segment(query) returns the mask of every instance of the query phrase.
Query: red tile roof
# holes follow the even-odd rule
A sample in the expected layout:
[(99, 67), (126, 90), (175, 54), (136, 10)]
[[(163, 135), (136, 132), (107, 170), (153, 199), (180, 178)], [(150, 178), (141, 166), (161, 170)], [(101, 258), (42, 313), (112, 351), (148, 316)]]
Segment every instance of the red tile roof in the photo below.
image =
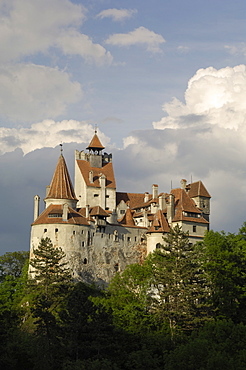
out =
[(89, 215), (92, 216), (100, 216), (109, 217), (109, 214), (103, 209), (99, 206), (94, 206), (96, 207), (93, 207), (90, 211)]
[[(202, 213), (199, 208), (198, 209), (193, 199), (191, 199), (184, 189), (179, 188), (171, 190), (171, 192), (175, 198), (175, 213), (173, 221), (185, 221), (183, 220), (189, 221), (193, 221), (199, 223), (207, 223), (209, 222), (202, 217)], [(196, 214), (201, 216), (199, 217), (189, 217), (184, 215), (183, 212), (191, 213)]]
[[(117, 205), (123, 200), (132, 210), (132, 208), (136, 208), (137, 205), (144, 203), (145, 194), (141, 193), (131, 193), (117, 192), (116, 195), (116, 205)], [(151, 196), (152, 198), (152, 195), (148, 194), (149, 200)]]
[[(63, 221), (62, 216), (63, 210), (63, 206), (61, 205), (56, 205), (50, 204), (40, 215), (33, 223), (32, 225), (47, 224), (70, 224), (85, 225), (89, 225), (85, 217), (84, 218), (81, 214), (69, 207), (68, 208), (68, 219), (67, 221)], [(50, 217), (48, 216), (53, 214), (58, 214), (61, 216), (59, 217)]]
[(127, 209), (125, 214), (124, 215), (120, 221), (119, 219), (119, 223), (123, 225), (130, 226), (135, 226), (135, 223), (133, 219), (133, 211), (132, 211), (129, 209)]
[(159, 211), (154, 215), (154, 219), (152, 224), (150, 228), (149, 227), (148, 232), (169, 232), (170, 230), (170, 228), (166, 219), (162, 211), (161, 210), (157, 210)]
[[(89, 162), (84, 160), (77, 160), (77, 163), (82, 175), (87, 186), (97, 187), (101, 187), (100, 186), (99, 178), (102, 173), (106, 176), (106, 187), (111, 188), (116, 188), (116, 182), (115, 180), (113, 166), (111, 162), (104, 165), (100, 168), (95, 167), (91, 167)], [(92, 171), (93, 173), (93, 182), (89, 182), (89, 172)]]
[(101, 143), (96, 133), (95, 133), (89, 145), (86, 149), (97, 149), (101, 150), (105, 148)]
[(63, 156), (64, 155), (60, 155), (51, 183), (50, 188), (48, 194), (46, 198), (59, 199), (72, 199), (76, 200), (76, 198), (72, 184), (66, 164), (65, 160)]
[(211, 198), (211, 197), (207, 190), (203, 184), (202, 181), (198, 181), (187, 185), (188, 191), (188, 195), (192, 198), (199, 196), (201, 196)]

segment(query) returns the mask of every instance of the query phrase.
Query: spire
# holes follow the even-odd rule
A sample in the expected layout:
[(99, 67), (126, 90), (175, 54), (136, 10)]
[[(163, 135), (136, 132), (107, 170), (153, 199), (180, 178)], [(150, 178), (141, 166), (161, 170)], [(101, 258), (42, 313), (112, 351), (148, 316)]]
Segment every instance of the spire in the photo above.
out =
[(95, 133), (89, 145), (86, 149), (93, 150), (93, 151), (97, 150), (101, 151), (99, 150), (102, 150), (106, 148), (101, 144), (100, 140), (97, 135), (97, 128), (95, 128)]
[(65, 160), (62, 154), (62, 144), (61, 147), (61, 152), (55, 171), (53, 176), (48, 194), (46, 198), (47, 199), (61, 199), (76, 200), (76, 198), (72, 184), (66, 164)]

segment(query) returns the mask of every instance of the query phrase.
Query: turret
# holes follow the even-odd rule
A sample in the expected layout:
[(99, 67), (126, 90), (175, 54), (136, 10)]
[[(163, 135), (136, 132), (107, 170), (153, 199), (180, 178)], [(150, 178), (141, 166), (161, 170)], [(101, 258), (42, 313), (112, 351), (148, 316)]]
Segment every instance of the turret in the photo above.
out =
[(65, 160), (62, 154), (62, 149), (61, 154), (58, 160), (58, 162), (51, 182), (50, 187), (47, 187), (47, 194), (44, 200), (46, 204), (46, 208), (51, 204), (57, 205), (67, 203), (68, 207), (76, 208), (77, 201), (72, 184), (66, 164)]

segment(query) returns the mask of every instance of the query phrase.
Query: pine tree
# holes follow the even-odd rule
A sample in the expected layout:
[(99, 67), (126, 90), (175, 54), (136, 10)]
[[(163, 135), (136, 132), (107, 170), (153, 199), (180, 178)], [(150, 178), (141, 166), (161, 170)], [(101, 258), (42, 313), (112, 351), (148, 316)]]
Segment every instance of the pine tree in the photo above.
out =
[(182, 231), (177, 224), (164, 239), (164, 244), (150, 256), (150, 262), (153, 267), (153, 276), (151, 292), (152, 300), (151, 309), (161, 318), (159, 319), (168, 321), (172, 337), (176, 328), (178, 327), (188, 331), (200, 324), (207, 317), (209, 310), (206, 298), (209, 294), (209, 287), (203, 271), (201, 265), (199, 250), (189, 243), (188, 234)]
[(61, 248), (55, 248), (49, 238), (42, 239), (37, 249), (34, 249), (34, 256), (29, 262), (32, 267), (31, 275), (35, 277), (29, 279), (29, 285), (31, 296), (30, 303), (30, 307), (36, 330), (43, 352), (43, 357), (46, 368), (53, 368), (54, 363), (57, 363), (61, 347), (59, 339), (60, 337), (59, 313), (63, 306), (66, 297), (69, 293), (71, 285), (71, 276), (65, 260), (64, 262), (65, 254)]

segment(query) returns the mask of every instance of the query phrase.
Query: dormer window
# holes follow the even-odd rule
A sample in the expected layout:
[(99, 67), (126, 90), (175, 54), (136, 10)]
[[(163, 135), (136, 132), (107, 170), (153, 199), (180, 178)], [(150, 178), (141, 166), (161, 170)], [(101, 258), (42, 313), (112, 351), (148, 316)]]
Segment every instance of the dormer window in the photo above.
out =
[(62, 214), (56, 213), (51, 213), (47, 216), (50, 218), (55, 218), (62, 217)]

